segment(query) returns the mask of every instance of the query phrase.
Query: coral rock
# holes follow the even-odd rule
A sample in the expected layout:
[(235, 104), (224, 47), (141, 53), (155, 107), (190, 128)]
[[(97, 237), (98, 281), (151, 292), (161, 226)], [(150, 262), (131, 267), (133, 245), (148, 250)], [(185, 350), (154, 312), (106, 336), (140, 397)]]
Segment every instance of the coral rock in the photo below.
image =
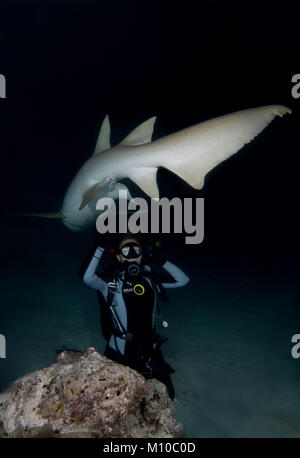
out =
[(183, 432), (183, 426), (175, 420), (173, 404), (167, 393), (165, 385), (155, 379), (145, 380), (143, 376), (131, 368), (118, 364), (102, 355), (91, 346), (83, 352), (64, 350), (58, 354), (55, 363), (46, 368), (27, 375), (16, 380), (0, 396), (0, 437), (143, 437), (180, 437)]

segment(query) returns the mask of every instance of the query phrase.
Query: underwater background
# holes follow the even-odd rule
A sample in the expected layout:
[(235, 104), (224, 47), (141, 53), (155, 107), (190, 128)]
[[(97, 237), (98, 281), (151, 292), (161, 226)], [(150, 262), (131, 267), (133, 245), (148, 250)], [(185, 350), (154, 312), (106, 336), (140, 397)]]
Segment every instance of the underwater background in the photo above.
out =
[(0, 4), (0, 71), (7, 79), (7, 98), (0, 100), (1, 196), (1, 260), (0, 333), (6, 336), (7, 358), (0, 360), (0, 391), (18, 377), (52, 364), (58, 349), (82, 350), (92, 345), (102, 352), (105, 343), (101, 333), (97, 294), (80, 281), (78, 270), (95, 241), (95, 232), (72, 233), (58, 220), (3, 216), (9, 212), (50, 212), (59, 210), (66, 189), (76, 172), (92, 153), (103, 117), (109, 113), (112, 129), (112, 145), (117, 144), (135, 127), (149, 117), (158, 115), (153, 140), (210, 118), (241, 109), (270, 104), (284, 104), (293, 109), (293, 114), (277, 119), (251, 143), (210, 173), (202, 190), (197, 193), (169, 171), (160, 168), (158, 176), (161, 197), (205, 197), (205, 237), (200, 245), (186, 245), (182, 235), (161, 236), (163, 253), (191, 277), (186, 287), (167, 291), (171, 302), (160, 305), (169, 328), (160, 332), (169, 338), (162, 348), (166, 359), (176, 371), (172, 377), (176, 391), (175, 406), (177, 419), (185, 425), (185, 437), (300, 437), (300, 359), (291, 358), (292, 336), (300, 333), (299, 244), (299, 101), (291, 96), (291, 76), (298, 72), (297, 18), (295, 2), (271, 7), (260, 2), (218, 2), (202, 3), (197, 9), (188, 3), (152, 2), (146, 5), (136, 2), (63, 1), (42, 3), (14, 1)]

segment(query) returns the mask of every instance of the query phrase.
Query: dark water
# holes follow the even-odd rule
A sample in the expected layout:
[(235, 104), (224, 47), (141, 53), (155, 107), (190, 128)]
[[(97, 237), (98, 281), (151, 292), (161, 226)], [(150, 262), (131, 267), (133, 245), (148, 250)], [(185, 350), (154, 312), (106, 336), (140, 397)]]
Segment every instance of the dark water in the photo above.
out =
[[(186, 287), (169, 292), (171, 301), (161, 307), (169, 323), (164, 354), (176, 371), (173, 377), (176, 393), (176, 415), (184, 424), (186, 437), (299, 437), (300, 407), (300, 360), (291, 357), (291, 336), (300, 333), (299, 251), (298, 202), (299, 102), (291, 97), (291, 77), (297, 70), (297, 14), (292, 14), (287, 6), (264, 8), (262, 4), (225, 5), (201, 5), (201, 15), (172, 3), (173, 21), (160, 1), (145, 13), (137, 6), (128, 12), (125, 1), (107, 5), (91, 2), (64, 2), (60, 5), (34, 5), (16, 1), (9, 5), (1, 4), (0, 72), (7, 77), (7, 99), (0, 99), (1, 192), (2, 212), (45, 212), (58, 210), (69, 182), (93, 150), (100, 124), (106, 113), (111, 115), (113, 145), (121, 141), (128, 132), (149, 117), (158, 115), (154, 139), (209, 118), (240, 109), (267, 104), (286, 104), (294, 110), (292, 116), (276, 120), (253, 142), (210, 174), (202, 191), (196, 192), (166, 170), (159, 170), (158, 178), (161, 196), (205, 197), (205, 239), (200, 246), (185, 245), (183, 238), (164, 237), (162, 244), (168, 258), (187, 273), (191, 280)], [(96, 294), (79, 280), (78, 269), (94, 241), (93, 233), (73, 233), (56, 220), (1, 217), (1, 272), (0, 333), (6, 336), (8, 358), (0, 360), (0, 390), (17, 377), (52, 364), (57, 349), (68, 348), (83, 350), (89, 346), (104, 350)]]
[[(299, 361), (291, 358), (291, 337), (299, 331), (299, 294), (296, 277), (291, 273), (283, 275), (275, 270), (253, 269), (245, 259), (237, 263), (223, 254), (211, 256), (207, 249), (184, 247), (174, 243), (164, 245), (169, 259), (180, 266), (192, 279), (186, 287), (168, 292), (171, 302), (161, 305), (164, 316), (169, 322), (169, 330), (161, 332), (170, 338), (163, 347), (166, 358), (176, 370), (173, 379), (176, 391), (175, 407), (178, 419), (184, 423), (186, 437), (282, 437), (299, 436), (300, 402), (299, 377)], [(14, 220), (7, 222), (3, 231), (6, 241), (4, 251), (5, 268), (1, 278), (1, 329), (7, 340), (7, 359), (1, 361), (0, 381), (2, 389), (15, 378), (49, 365), (54, 361), (56, 349), (67, 348), (82, 350), (89, 346), (94, 346), (101, 351), (105, 348), (101, 333), (96, 294), (79, 280), (78, 268), (93, 238), (86, 234), (71, 233), (56, 221), (24, 219), (21, 232)]]

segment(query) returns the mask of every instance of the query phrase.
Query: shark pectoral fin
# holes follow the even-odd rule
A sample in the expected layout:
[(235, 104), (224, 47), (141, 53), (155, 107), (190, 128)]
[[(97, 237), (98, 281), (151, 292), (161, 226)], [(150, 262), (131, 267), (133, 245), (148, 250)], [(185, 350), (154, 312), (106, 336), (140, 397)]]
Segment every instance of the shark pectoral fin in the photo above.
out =
[(154, 116), (141, 124), (132, 131), (120, 144), (120, 145), (129, 146), (151, 143), (154, 126), (156, 120), (156, 116)]
[(103, 121), (101, 126), (97, 141), (93, 155), (96, 155), (106, 150), (111, 148), (110, 139), (110, 123), (108, 115), (107, 114)]
[(79, 207), (79, 211), (83, 209), (97, 194), (103, 187), (103, 182), (98, 182), (86, 190), (83, 196), (81, 203)]
[[(215, 118), (174, 134), (175, 145), (174, 143), (173, 154), (169, 154), (167, 158), (160, 165), (170, 170), (196, 189), (201, 189), (204, 185), (205, 176), (219, 164), (237, 152), (245, 145), (251, 141), (277, 116), (281, 117), (287, 113), (291, 113), (291, 110), (287, 107), (279, 105), (272, 105), (244, 110)], [(188, 143), (185, 138), (189, 139)]]
[(129, 178), (140, 187), (143, 192), (144, 192), (150, 197), (154, 199), (159, 199), (159, 190), (157, 184), (156, 178), (157, 172), (157, 167), (135, 167), (130, 170), (128, 177)]

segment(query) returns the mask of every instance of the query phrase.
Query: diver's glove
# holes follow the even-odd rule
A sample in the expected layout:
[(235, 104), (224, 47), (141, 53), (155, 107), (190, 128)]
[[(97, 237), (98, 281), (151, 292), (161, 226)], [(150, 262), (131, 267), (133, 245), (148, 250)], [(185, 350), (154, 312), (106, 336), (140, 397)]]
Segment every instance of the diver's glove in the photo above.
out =
[(147, 253), (145, 261), (146, 264), (151, 266), (153, 265), (160, 268), (165, 264), (167, 260), (166, 256), (163, 255), (162, 251), (158, 247), (154, 246), (149, 253)]
[(97, 257), (99, 259), (101, 258), (104, 252), (104, 248), (103, 248), (99, 246), (98, 245), (94, 254), (94, 257)]

